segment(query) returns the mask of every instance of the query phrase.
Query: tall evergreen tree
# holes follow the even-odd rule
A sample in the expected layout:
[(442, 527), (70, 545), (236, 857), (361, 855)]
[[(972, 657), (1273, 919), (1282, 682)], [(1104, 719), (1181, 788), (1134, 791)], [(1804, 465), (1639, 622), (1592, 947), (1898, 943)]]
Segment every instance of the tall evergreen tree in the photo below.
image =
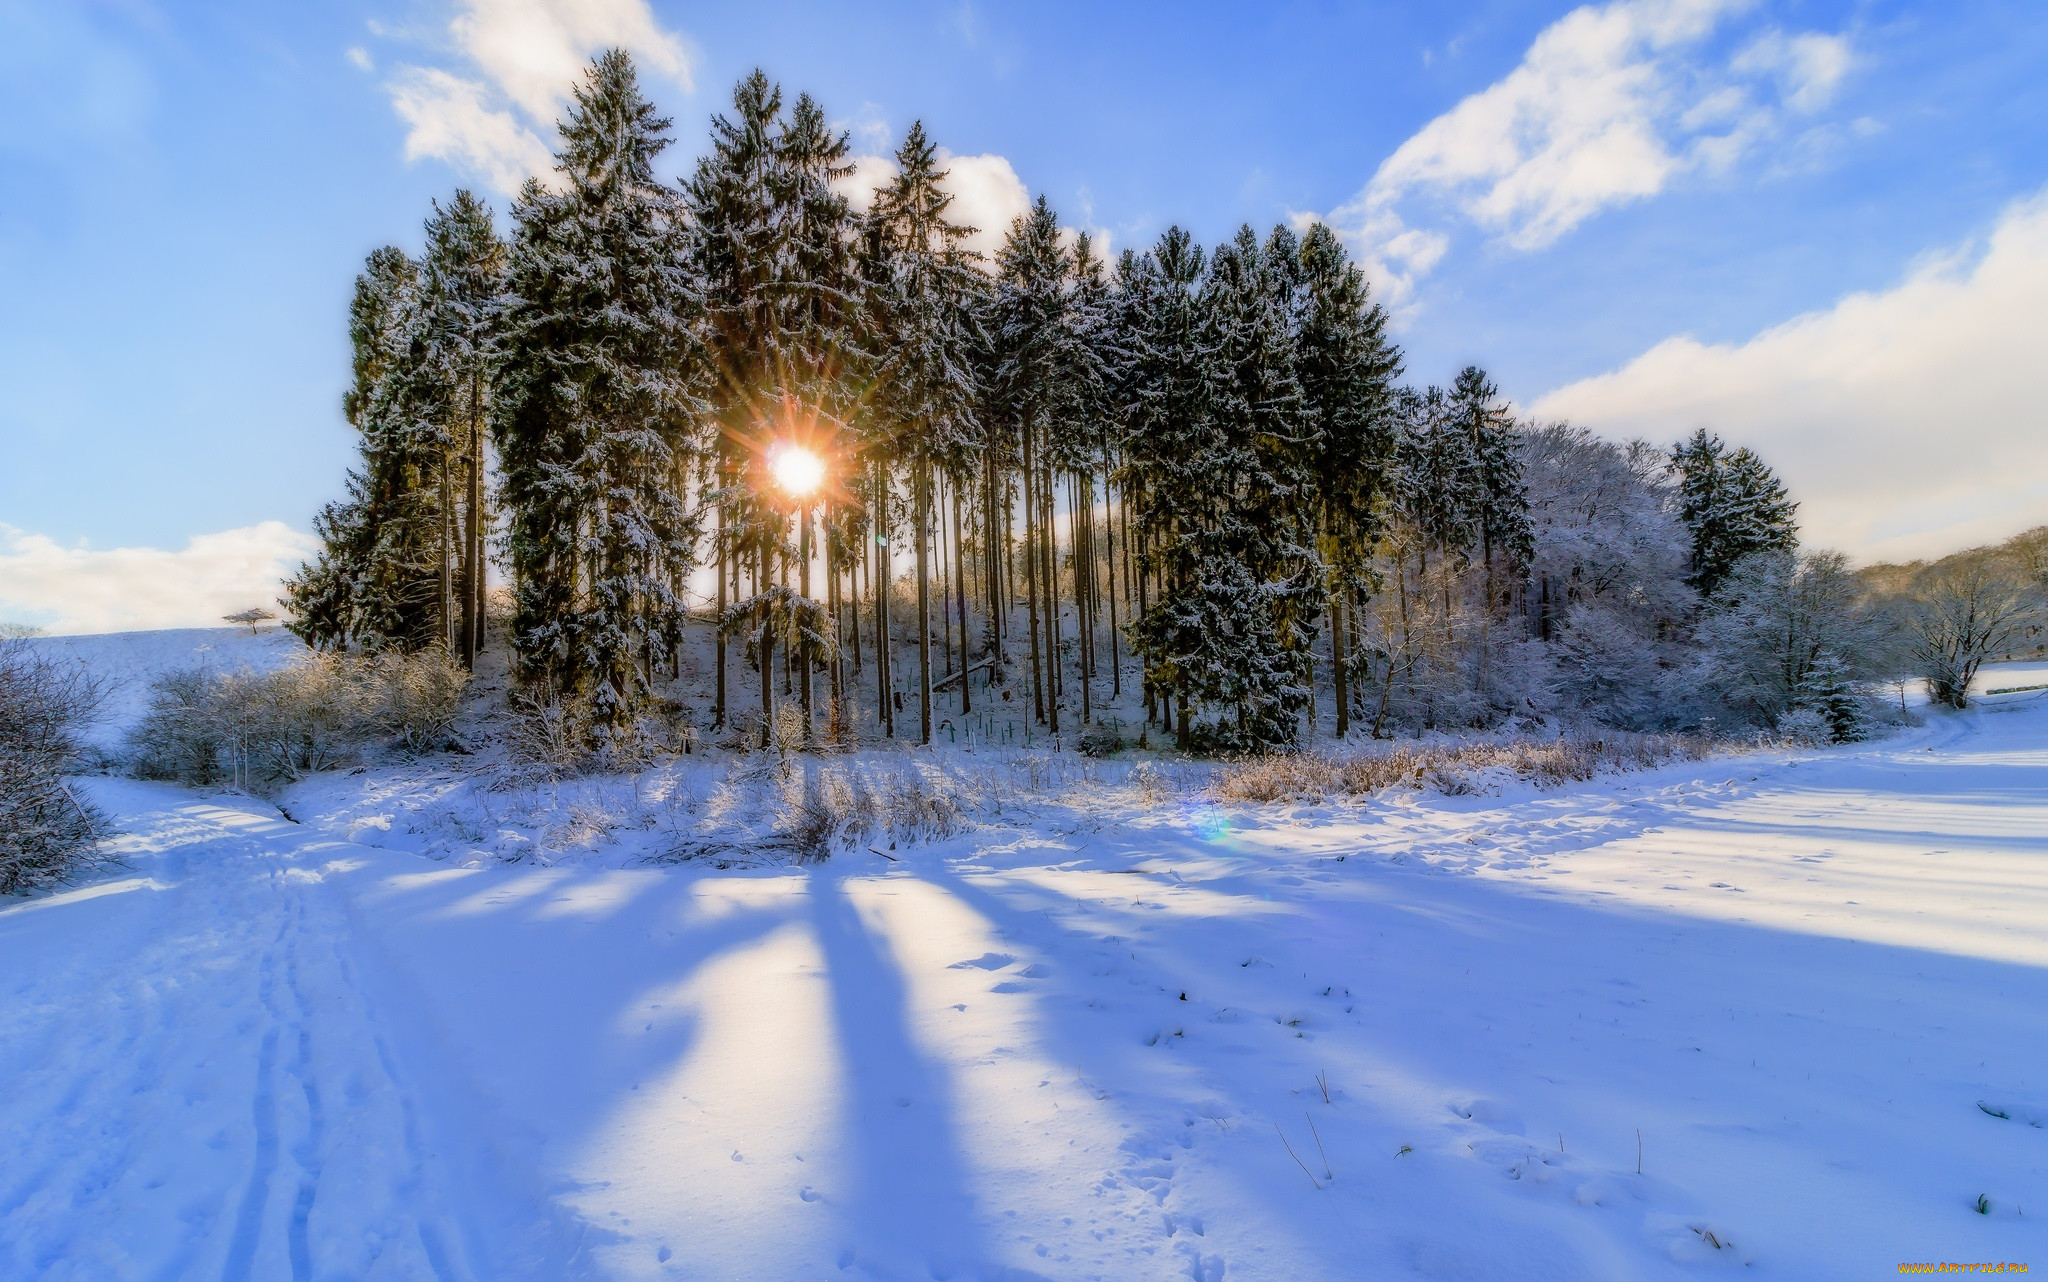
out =
[(500, 390), (500, 448), (518, 607), (515, 641), (527, 674), (562, 692), (587, 697), (601, 738), (629, 724), (652, 678), (656, 655), (678, 640), (685, 617), (680, 587), (692, 564), (699, 520), (686, 501), (687, 480), (697, 438), (699, 352), (691, 328), (701, 302), (684, 263), (682, 210), (651, 172), (670, 126), (642, 95), (629, 55), (612, 49), (594, 60), (561, 128), (557, 188), (528, 183), (513, 211), (518, 230), (510, 252), (506, 371)]
[(941, 472), (957, 479), (971, 476), (977, 446), (974, 305), (984, 286), (965, 241), (975, 230), (947, 219), (953, 198), (943, 186), (947, 173), (939, 167), (936, 150), (919, 122), (913, 124), (896, 156), (897, 176), (878, 194), (870, 214), (878, 360), (873, 408), (883, 423), (878, 444), (889, 460), (908, 471), (917, 584), (920, 743), (930, 743), (933, 725), (929, 546), (932, 540), (935, 484)]
[(445, 462), (445, 389), (432, 360), (432, 337), (424, 316), (419, 265), (395, 247), (373, 251), (357, 281), (351, 307), (352, 385), (344, 396), (344, 414), (360, 435), (361, 467), (347, 479), (349, 498), (325, 508), (315, 524), (324, 544), (316, 560), (287, 582), (283, 602), (294, 613), (293, 629), (315, 646), (416, 649), (446, 636), (438, 578), (442, 507), (438, 484)]
[(1393, 473), (1400, 352), (1386, 337), (1387, 314), (1371, 297), (1362, 270), (1349, 260), (1339, 238), (1323, 223), (1313, 225), (1300, 244), (1300, 297), (1295, 332), (1295, 366), (1305, 402), (1314, 421), (1314, 465), (1323, 561), (1327, 566), (1337, 733), (1341, 736), (1349, 730), (1351, 693), (1346, 645), (1353, 611), (1370, 586), (1369, 562), (1380, 540)]
[(1217, 469), (1231, 464), (1211, 418), (1213, 339), (1199, 293), (1206, 258), (1186, 230), (1172, 226), (1149, 254), (1123, 257), (1118, 274), (1124, 358), (1119, 400), (1126, 427), (1124, 475), (1137, 500), (1136, 534), (1140, 549), (1139, 611), (1128, 629), (1133, 649), (1143, 657), (1148, 714), (1154, 710), (1185, 744), (1192, 736), (1193, 702), (1200, 690), (1207, 623), (1197, 596), (1202, 568), (1199, 536), (1210, 514), (1202, 510)]
[(1702, 428), (1672, 448), (1668, 470), (1675, 479), (1678, 513), (1692, 539), (1691, 584), (1704, 596), (1714, 595), (1737, 563), (1757, 552), (1789, 552), (1797, 545), (1796, 504), (1789, 498), (1781, 481), (1747, 446), (1730, 452), (1718, 436)]
[(441, 596), (451, 632), (450, 649), (471, 668), (482, 645), (486, 581), (484, 552), (489, 523), (486, 507), (486, 426), (490, 410), (490, 391), (497, 358), (505, 253), (493, 227), (489, 207), (467, 190), (459, 190), (446, 209), (437, 204), (426, 228), (426, 252), (422, 261), (422, 318), (432, 375), (441, 384)]
[(1078, 361), (1073, 350), (1077, 337), (1070, 314), (1072, 258), (1061, 244), (1058, 219), (1042, 194), (1028, 213), (1016, 219), (997, 255), (998, 279), (990, 306), (989, 403), (1014, 445), (1009, 451), (1021, 473), (1024, 512), (1025, 574), (1034, 714), (1054, 732), (1059, 730), (1059, 687), (1055, 567), (1051, 544), (1051, 482), (1053, 462), (1048, 449), (1073, 401), (1068, 380)]
[(1477, 366), (1468, 366), (1458, 374), (1448, 397), (1447, 414), (1468, 439), (1471, 469), (1472, 524), (1482, 556), (1487, 610), (1496, 609), (1497, 569), (1517, 581), (1526, 570), (1534, 551), (1527, 490), (1522, 475), (1520, 436), (1495, 386)]

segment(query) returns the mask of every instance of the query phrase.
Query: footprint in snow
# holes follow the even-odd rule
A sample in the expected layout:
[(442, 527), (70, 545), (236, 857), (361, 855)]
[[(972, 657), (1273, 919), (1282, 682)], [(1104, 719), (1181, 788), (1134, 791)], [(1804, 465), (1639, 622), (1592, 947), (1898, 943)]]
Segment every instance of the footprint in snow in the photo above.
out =
[(979, 968), (992, 971), (1008, 966), (1015, 960), (1012, 956), (995, 952), (988, 952), (978, 958), (970, 959), (954, 963), (950, 968), (957, 969), (970, 968)]

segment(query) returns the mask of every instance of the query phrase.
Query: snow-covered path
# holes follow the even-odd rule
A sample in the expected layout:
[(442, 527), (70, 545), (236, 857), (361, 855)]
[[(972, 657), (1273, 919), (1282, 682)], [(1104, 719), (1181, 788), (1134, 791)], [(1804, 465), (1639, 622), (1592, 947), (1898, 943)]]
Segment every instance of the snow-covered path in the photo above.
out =
[(0, 1276), (15, 1278), (1662, 1278), (1735, 1268), (1768, 1278), (1869, 1277), (1912, 1261), (2048, 1261), (2048, 704), (2024, 695), (1867, 750), (1723, 760), (1608, 781), (1565, 795), (1390, 799), (1359, 809), (1214, 809), (966, 836), (936, 848), (785, 871), (459, 867), (337, 841), (242, 803), (119, 781), (94, 785), (126, 826), (127, 873), (0, 913)]

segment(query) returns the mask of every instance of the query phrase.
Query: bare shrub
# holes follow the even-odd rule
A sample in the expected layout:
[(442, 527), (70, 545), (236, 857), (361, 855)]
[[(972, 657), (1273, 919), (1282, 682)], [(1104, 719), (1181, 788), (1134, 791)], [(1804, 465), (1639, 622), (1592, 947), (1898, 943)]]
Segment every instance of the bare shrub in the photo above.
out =
[(1365, 796), (1389, 787), (1430, 788), (1450, 796), (1475, 792), (1485, 771), (1502, 771), (1549, 789), (1590, 780), (1602, 772), (1648, 768), (1676, 760), (1698, 760), (1711, 750), (1712, 742), (1700, 736), (1615, 733), (1596, 738), (1518, 739), (1450, 744), (1403, 745), (1339, 757), (1316, 753), (1269, 754), (1249, 758), (1224, 766), (1212, 789), (1218, 800), (1241, 802), (1320, 802), (1332, 796)]
[(866, 832), (874, 820), (866, 805), (858, 803), (848, 780), (838, 772), (816, 767), (805, 770), (800, 778), (785, 778), (782, 788), (782, 804), (775, 827), (799, 863), (815, 863), (828, 859), (845, 840)]
[(1221, 800), (1258, 803), (1282, 801), (1321, 801), (1331, 794), (1343, 791), (1341, 764), (1319, 753), (1303, 752), (1283, 754), (1265, 754), (1232, 762), (1224, 768), (1215, 785), (1216, 796)]
[(383, 740), (417, 751), (446, 737), (468, 677), (439, 650), (409, 655), (357, 656), (316, 652), (273, 672), (223, 674), (196, 667), (164, 673), (152, 683), (148, 708), (130, 736), (131, 767), (140, 775), (205, 785), (226, 781), (245, 787), (260, 779), (295, 779), (348, 762), (368, 743)]
[(514, 694), (504, 742), (514, 765), (524, 768), (523, 772), (553, 779), (575, 773), (583, 761), (588, 711), (576, 700), (566, 700), (554, 693), (519, 692)]
[(327, 653), (315, 653), (277, 671), (260, 675), (241, 674), (220, 679), (214, 687), (215, 715), (234, 757), (231, 763), (245, 787), (257, 776), (295, 780), (343, 763), (371, 736), (378, 692), (374, 672), (364, 661)]
[(448, 741), (470, 674), (444, 649), (436, 648), (409, 655), (387, 654), (377, 657), (374, 678), (376, 703), (373, 714), (380, 731), (413, 752), (425, 751)]
[(916, 840), (930, 840), (954, 834), (965, 828), (966, 814), (954, 790), (944, 786), (944, 776), (934, 772), (929, 773), (915, 764), (907, 764), (899, 771), (886, 775), (875, 792), (877, 814), (893, 835)]
[(209, 786), (226, 777), (230, 753), (228, 737), (215, 696), (220, 677), (207, 669), (194, 667), (166, 671), (152, 681), (146, 710), (129, 735), (131, 769), (140, 776)]
[(80, 800), (66, 785), (63, 775), (77, 764), (81, 750), (77, 735), (95, 714), (105, 692), (103, 684), (79, 667), (67, 667), (30, 650), (19, 638), (0, 638), (0, 894), (23, 893), (65, 880), (90, 862), (107, 827), (103, 816)]

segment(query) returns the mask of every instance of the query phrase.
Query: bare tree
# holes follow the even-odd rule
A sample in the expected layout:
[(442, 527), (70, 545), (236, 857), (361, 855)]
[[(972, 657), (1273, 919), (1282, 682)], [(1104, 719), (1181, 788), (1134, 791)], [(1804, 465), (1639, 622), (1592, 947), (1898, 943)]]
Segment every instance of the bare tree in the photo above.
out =
[(1980, 666), (1991, 656), (2005, 652), (2031, 620), (2037, 606), (2029, 584), (2018, 573), (1988, 558), (1938, 565), (1923, 573), (1915, 584), (1908, 626), (1913, 658), (1934, 702), (1957, 708), (1968, 706), (1969, 688)]
[(90, 859), (105, 825), (102, 818), (72, 792), (62, 776), (75, 766), (80, 750), (77, 733), (93, 717), (105, 693), (104, 685), (80, 666), (68, 666), (34, 650), (21, 638), (0, 639), (0, 894), (24, 892), (64, 880)]
[(223, 616), (224, 621), (250, 627), (252, 635), (258, 632), (260, 624), (277, 619), (276, 614), (269, 610), (258, 607)]

